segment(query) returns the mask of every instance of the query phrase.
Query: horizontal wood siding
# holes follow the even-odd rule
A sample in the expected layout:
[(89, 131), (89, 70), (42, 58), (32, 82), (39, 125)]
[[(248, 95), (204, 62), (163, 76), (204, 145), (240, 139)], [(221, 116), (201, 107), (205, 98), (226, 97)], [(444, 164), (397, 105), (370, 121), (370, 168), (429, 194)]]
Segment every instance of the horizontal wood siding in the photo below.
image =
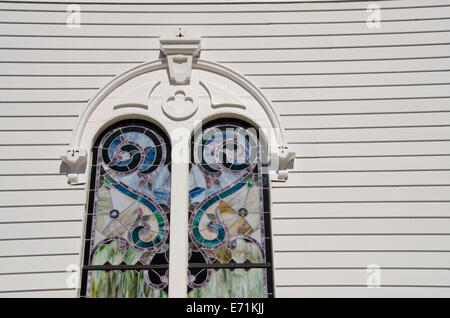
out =
[[(367, 28), (368, 2), (303, 2), (298, 1), (247, 3), (236, 1), (177, 1), (184, 4), (165, 4), (161, 2), (108, 0), (106, 5), (100, 1), (78, 0), (82, 10), (82, 28), (66, 28), (68, 0), (42, 2), (33, 0), (26, 3), (2, 1), (0, 5), (0, 297), (77, 297), (76, 289), (67, 287), (68, 265), (79, 264), (87, 195), (83, 186), (69, 186), (58, 156), (68, 143), (79, 116), (95, 93), (115, 76), (146, 61), (157, 59), (159, 55), (158, 37), (180, 26), (202, 37), (201, 58), (219, 62), (246, 76), (261, 89), (272, 102), (286, 130), (290, 148), (296, 152), (294, 167), (287, 182), (272, 184), (272, 216), (276, 297), (450, 297), (450, 291), (450, 89), (450, 0), (414, 0), (380, 1), (382, 28)], [(367, 288), (367, 267), (370, 263), (381, 266), (381, 288)]]

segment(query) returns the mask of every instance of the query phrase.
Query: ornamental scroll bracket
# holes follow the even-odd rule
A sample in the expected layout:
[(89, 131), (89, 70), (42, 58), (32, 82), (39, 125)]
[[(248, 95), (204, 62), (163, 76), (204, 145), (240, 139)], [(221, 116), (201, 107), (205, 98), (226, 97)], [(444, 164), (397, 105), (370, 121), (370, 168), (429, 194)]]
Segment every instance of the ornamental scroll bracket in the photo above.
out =
[(193, 59), (199, 55), (200, 51), (200, 38), (186, 33), (182, 28), (177, 28), (174, 34), (161, 37), (160, 40), (160, 45), (163, 55), (167, 57), (170, 84), (175, 85), (188, 85), (190, 82)]
[(85, 177), (84, 173), (86, 169), (88, 155), (86, 149), (82, 148), (68, 148), (60, 157), (63, 162), (66, 166), (67, 172), (68, 183), (72, 185), (83, 184), (87, 181), (82, 178), (79, 177), (81, 176)]
[(289, 151), (288, 145), (283, 145), (278, 147), (278, 151), (271, 154), (272, 163), (275, 163), (275, 167), (277, 167), (271, 177), (271, 180), (277, 182), (283, 182), (287, 181), (288, 177), (288, 169), (294, 169), (295, 152)]

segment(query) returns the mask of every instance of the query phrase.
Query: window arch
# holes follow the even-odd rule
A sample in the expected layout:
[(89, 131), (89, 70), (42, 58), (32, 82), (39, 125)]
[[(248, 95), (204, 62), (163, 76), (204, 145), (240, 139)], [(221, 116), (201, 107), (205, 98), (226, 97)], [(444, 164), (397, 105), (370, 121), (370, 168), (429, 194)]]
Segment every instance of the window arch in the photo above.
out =
[(189, 234), (188, 297), (273, 297), (272, 279), (269, 189), (269, 177), (263, 170), (261, 155), (262, 149), (257, 130), (243, 121), (234, 119), (219, 119), (206, 124), (193, 135), (191, 142), (191, 160), (189, 176)]
[(115, 124), (107, 129), (98, 137), (93, 149), (89, 204), (87, 223), (81, 296), (92, 297), (167, 297), (168, 293), (169, 216), (170, 211), (171, 155), (170, 141), (163, 131), (154, 125), (140, 120), (126, 120)]
[[(288, 169), (292, 168), (295, 154), (289, 150), (285, 133), (278, 116), (270, 101), (257, 86), (238, 73), (220, 64), (198, 58), (200, 47), (200, 38), (170, 36), (159, 38), (164, 58), (143, 63), (117, 76), (105, 86), (91, 99), (81, 115), (72, 135), (70, 145), (63, 150), (61, 157), (70, 185), (81, 185), (87, 183), (89, 174), (88, 163), (93, 162), (90, 184), (89, 214), (86, 220), (87, 229), (85, 251), (83, 258), (83, 274), (80, 296), (92, 295), (92, 278), (94, 271), (108, 277), (103, 271), (122, 271), (121, 275), (137, 275), (126, 272), (138, 271), (137, 280), (141, 282), (140, 273), (151, 269), (157, 284), (152, 287), (153, 296), (186, 297), (246, 296), (273, 297), (272, 266), (270, 247), (269, 180), (284, 181), (288, 178)], [(171, 139), (174, 152), (171, 171), (167, 162), (167, 175), (173, 175), (176, 180), (168, 190), (172, 206), (171, 220), (170, 277), (167, 276), (167, 256), (164, 261), (156, 261), (158, 254), (153, 257), (150, 264), (140, 261), (134, 264), (126, 261), (117, 265), (105, 261), (96, 263), (94, 246), (101, 241), (95, 234), (97, 204), (100, 191), (96, 184), (103, 182), (101, 171), (97, 174), (101, 138), (118, 125), (112, 126), (97, 139), (97, 135), (112, 123), (129, 118), (137, 118), (159, 123), (165, 123), (164, 130)], [(257, 161), (257, 170), (253, 171), (253, 180), (250, 185), (260, 190), (258, 211), (261, 217), (260, 228), (250, 235), (223, 221), (210, 223), (210, 240), (217, 233), (223, 236), (220, 248), (229, 245), (227, 262), (214, 257), (214, 249), (192, 241), (195, 221), (205, 222), (205, 218), (216, 217), (211, 213), (197, 213), (197, 219), (191, 217), (197, 212), (192, 204), (194, 196), (201, 197), (204, 190), (216, 186), (210, 182), (221, 182), (220, 178), (203, 177), (205, 187), (189, 185), (193, 167), (208, 169), (195, 162), (189, 163), (190, 135), (199, 121), (207, 119), (228, 117), (244, 119), (209, 122), (200, 133), (216, 124), (234, 125), (244, 129), (252, 127), (244, 122), (252, 123), (262, 131), (253, 134), (258, 142)], [(219, 283), (227, 289), (242, 290), (241, 294), (233, 293), (211, 293), (205, 292), (214, 282), (217, 272), (226, 278), (241, 272), (247, 283), (240, 286), (229, 285), (230, 279)], [(222, 209), (229, 209), (228, 216), (241, 218), (245, 211), (227, 203), (228, 198), (220, 197), (230, 192), (217, 193), (219, 200), (215, 204), (222, 204)], [(260, 251), (259, 256), (240, 259), (235, 255), (241, 244)], [(135, 120), (133, 123), (154, 129), (164, 141), (165, 148), (170, 149), (168, 138), (153, 125)], [(236, 166), (224, 161), (221, 167), (233, 171), (237, 175), (247, 168), (238, 161)], [(121, 252), (130, 246), (112, 240), (107, 247)], [(230, 240), (234, 230), (237, 234), (255, 238), (254, 242), (240, 238)], [(167, 217), (167, 233), (168, 229), (169, 202), (161, 207)], [(234, 152), (227, 145), (221, 152), (223, 157)], [(135, 231), (137, 236), (145, 234), (147, 230), (143, 228)], [(259, 273), (257, 277), (249, 278), (251, 273)], [(177, 59), (179, 54), (185, 55), (185, 59)], [(257, 282), (257, 286), (251, 286), (250, 281)], [(130, 154), (130, 165), (134, 165), (132, 158)], [(119, 122), (119, 126), (131, 122)], [(264, 140), (262, 148), (259, 138)], [(219, 231), (223, 227), (225, 235)], [(245, 216), (241, 222), (245, 225)], [(188, 243), (191, 239), (191, 251)], [(168, 235), (165, 244), (169, 242)]]

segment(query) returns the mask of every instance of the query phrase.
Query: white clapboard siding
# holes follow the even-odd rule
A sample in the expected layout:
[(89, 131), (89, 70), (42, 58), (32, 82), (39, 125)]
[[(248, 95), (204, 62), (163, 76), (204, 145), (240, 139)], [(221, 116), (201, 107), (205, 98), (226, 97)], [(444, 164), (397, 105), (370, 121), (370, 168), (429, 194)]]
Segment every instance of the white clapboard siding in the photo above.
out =
[[(47, 238), (24, 240), (0, 240), (0, 254), (2, 258), (9, 257), (23, 257), (34, 256), (57, 255), (77, 255), (80, 253), (81, 243), (81, 236), (70, 238), (53, 238), (49, 239)], [(41, 235), (46, 235), (43, 231)]]
[[(383, 34), (367, 36), (361, 35), (339, 35), (331, 37), (302, 36), (300, 37), (271, 37), (269, 42), (268, 38), (260, 37), (236, 38), (205, 38), (202, 44), (204, 50), (226, 50), (231, 48), (248, 49), (270, 49), (274, 46), (280, 49), (309, 48), (346, 47), (353, 47), (409, 45), (424, 45), (438, 43), (447, 43), (450, 39), (450, 31), (446, 32), (405, 34)], [(119, 43), (134, 50), (153, 50), (158, 49), (159, 43), (157, 38), (148, 38), (144, 40), (140, 38), (77, 38), (49, 37), (47, 41), (42, 41), (45, 37), (41, 38), (33, 37), (27, 37), (23, 38), (11, 36), (2, 36), (2, 41), (0, 44), (0, 48), (35, 48), (40, 47), (45, 48), (64, 49), (121, 49)], [(0, 23), (2, 20), (2, 12), (0, 12)], [(450, 8), (446, 11), (450, 14)]]
[(324, 286), (312, 285), (305, 285), (303, 286), (296, 286), (277, 288), (276, 297), (283, 298), (289, 298), (295, 296), (301, 298), (342, 298), (344, 294), (345, 297), (360, 298), (376, 298), (399, 297), (399, 295), (404, 298), (425, 298), (448, 297), (449, 292), (447, 287), (440, 287), (418, 286), (411, 285), (405, 286), (383, 286), (379, 288), (369, 288), (365, 285), (348, 286), (338, 285), (328, 285)]
[[(8, 76), (0, 76), (0, 87), (4, 90), (14, 89), (18, 90), (23, 89), (23, 90), (36, 89), (75, 89), (79, 88), (80, 82), (81, 80), (84, 87), (88, 89), (98, 89), (106, 85), (111, 80), (112, 76), (87, 76), (82, 78), (65, 76), (59, 77), (40, 77)], [(89, 97), (93, 94), (90, 91)]]
[[(273, 241), (275, 253), (294, 255), (296, 251), (308, 252), (309, 251), (357, 251), (359, 250), (372, 251), (433, 251), (448, 250), (448, 246), (450, 239), (450, 235), (416, 235), (392, 235), (382, 233), (378, 235), (374, 235), (357, 233), (357, 235), (345, 235), (312, 236), (306, 235), (297, 237), (293, 236), (275, 236)], [(276, 264), (276, 266), (285, 267), (296, 267), (294, 261), (284, 261), (286, 262)], [(289, 249), (287, 245), (293, 246)], [(334, 222), (339, 222), (344, 223), (340, 220)], [(408, 267), (415, 267), (412, 264)], [(352, 267), (350, 263), (347, 267)], [(323, 223), (330, 222), (326, 220)], [(311, 222), (308, 220), (304, 223)], [(333, 267), (330, 263), (329, 267)]]
[[(289, 62), (275, 63), (271, 62), (265, 63), (223, 63), (227, 66), (245, 75), (255, 75), (259, 73), (265, 73), (270, 69), (274, 70), (276, 74), (304, 74), (308, 73), (317, 74), (363, 72), (420, 71), (439, 71), (445, 69), (450, 69), (450, 58), (436, 58), (427, 60), (420, 59), (408, 60), (353, 61), (335, 62), (327, 62), (326, 68), (319, 68), (316, 62)], [(14, 62), (16, 63), (7, 63), (8, 67), (8, 71), (7, 75), (19, 75), (23, 74), (30, 75), (100, 75), (104, 76), (116, 74), (119, 74), (137, 65), (139, 63), (118, 63), (86, 64), (84, 68), (82, 63), (64, 64), (35, 63), (34, 64)]]
[[(273, 221), (273, 229), (274, 233), (285, 233), (291, 235), (314, 234), (318, 234), (322, 233), (327, 234), (383, 234), (387, 233), (392, 234), (426, 234), (430, 233), (437, 234), (450, 234), (449, 227), (450, 223), (450, 219), (442, 219), (438, 220), (430, 219), (411, 219), (407, 220), (401, 219), (359, 219), (355, 220), (349, 219), (327, 219), (320, 220), (310, 219), (277, 219)], [(302, 237), (298, 237), (299, 242)]]
[(393, 114), (369, 115), (365, 114), (359, 115), (325, 116), (285, 116), (281, 117), (282, 124), (288, 129), (323, 128), (361, 127), (380, 127), (411, 126), (434, 125), (447, 125), (450, 120), (450, 113), (429, 113), (419, 114), (413, 113), (411, 114)]
[(23, 273), (23, 274), (35, 272), (45, 272), (66, 271), (70, 264), (78, 264), (81, 258), (77, 255), (57, 255), (55, 256), (33, 256), (21, 259), (13, 257), (9, 258), (3, 258), (0, 260), (1, 268), (0, 270), (2, 274), (13, 273)]
[[(322, 11), (304, 12), (269, 12), (265, 11), (259, 12), (207, 12), (202, 15), (202, 24), (253, 24), (276, 23), (308, 23), (317, 22), (326, 23), (350, 21), (359, 22), (366, 22), (368, 15), (366, 10), (360, 10), (350, 11), (344, 10), (331, 13)], [(121, 11), (117, 12), (107, 12), (103, 13), (91, 12), (83, 12), (83, 23), (88, 24), (96, 23), (105, 24), (131, 23), (138, 24), (163, 24), (168, 25), (172, 24), (174, 20), (181, 24), (199, 24), (199, 14), (194, 12), (177, 12), (164, 14), (149, 12), (130, 12)], [(32, 12), (20, 11), (15, 13), (14, 16), (0, 10), (0, 21), (5, 22), (13, 22), (20, 21), (23, 23), (52, 23), (65, 24), (69, 14), (66, 12), (44, 12), (36, 11)], [(383, 14), (383, 19), (388, 21), (393, 20), (443, 18), (447, 18), (450, 11), (450, 7), (436, 7), (420, 8), (420, 10), (413, 8), (407, 8), (399, 10), (386, 10)]]
[(0, 292), (0, 296), (6, 298), (73, 298), (78, 296), (78, 293), (76, 289), (59, 289), (51, 290), (47, 289), (43, 290), (28, 290), (6, 292)]
[(61, 161), (57, 159), (53, 160), (5, 160), (1, 162), (0, 169), (0, 176), (35, 175), (55, 175), (64, 174), (64, 172)]
[(43, 131), (37, 131), (32, 134), (26, 131), (0, 131), (0, 145), (12, 145), (10, 144), (19, 145), (17, 144), (23, 145), (30, 144), (28, 145), (37, 144), (56, 144), (54, 145), (69, 144), (71, 136), (71, 131), (57, 131), (53, 132)]
[(357, 158), (359, 157), (339, 158), (314, 158), (296, 159), (294, 163), (294, 171), (303, 172), (328, 172), (338, 172), (355, 171), (359, 172), (370, 171), (412, 171), (416, 170), (429, 171), (450, 170), (450, 165), (449, 154), (446, 156), (422, 156), (416, 157), (412, 156), (406, 157), (374, 157), (376, 158), (367, 157)]
[(374, 148), (374, 143), (359, 143), (337, 144), (290, 144), (290, 149), (296, 152), (296, 158), (342, 157), (355, 156), (408, 156), (439, 155), (443, 154), (448, 155), (450, 152), (450, 142), (446, 141), (439, 141), (421, 142), (378, 142)]
[[(270, 50), (264, 50), (240, 49), (221, 51), (217, 50), (211, 51), (205, 51), (201, 53), (201, 58), (211, 59), (226, 63), (233, 62), (253, 62), (256, 60), (262, 62), (278, 62), (281, 53), (283, 56), (283, 61), (295, 61), (326, 62), (338, 60), (347, 60), (402, 59), (424, 58), (429, 59), (435, 57), (439, 57), (448, 56), (449, 44), (444, 43), (435, 45), (422, 45), (409, 45), (394, 47), (378, 47), (374, 46), (368, 47), (353, 47), (349, 48), (341, 47), (333, 47), (333, 51), (328, 48), (321, 49), (315, 48), (287, 49), (274, 48)], [(2, 54), (10, 53), (9, 49)], [(411, 46), (414, 46), (414, 50), (411, 50)]]
[(402, 60), (360, 61), (328, 62), (322, 67), (318, 67), (317, 62), (285, 62), (275, 63), (271, 62), (265, 63), (224, 63), (229, 67), (246, 75), (255, 75), (259, 73), (266, 73), (270, 68), (277, 74), (299, 74), (312, 73), (319, 74), (338, 73), (361, 72), (381, 72), (404, 71), (418, 71), (441, 70), (450, 68), (450, 58), (436, 59), (425, 60), (421, 59), (413, 60)]
[(450, 84), (439, 84), (437, 85), (419, 85), (412, 88), (407, 86), (387, 87), (341, 87), (333, 88), (323, 87), (319, 89), (303, 88), (277, 88), (263, 89), (263, 92), (273, 100), (296, 100), (299, 96), (303, 99), (310, 100), (337, 100), (347, 99), (349, 95), (354, 99), (359, 99), (378, 98), (380, 90), (381, 88), (383, 91), (383, 99), (394, 98), (418, 98), (432, 96), (442, 96), (449, 97), (448, 93), (450, 90)]
[(52, 90), (32, 89), (9, 89), (2, 91), (2, 95), (4, 98), (3, 102), (13, 102), (17, 101), (24, 102), (30, 101), (35, 102), (44, 102), (49, 100), (68, 101), (75, 101), (77, 100), (88, 101), (91, 96), (94, 95), (97, 90), (96, 88), (84, 88), (79, 89), (56, 89)]
[(28, 207), (12, 207), (0, 208), (0, 223), (12, 223), (29, 222), (62, 221), (66, 220), (75, 221), (81, 221), (85, 213), (85, 206), (81, 204), (80, 205), (68, 206), (50, 206)]
[(450, 253), (427, 252), (425, 258), (423, 252), (411, 252), (405, 251), (401, 252), (391, 251), (378, 251), (358, 252), (346, 251), (342, 252), (336, 251), (328, 251), (320, 252), (314, 251), (310, 252), (306, 251), (299, 253), (281, 252), (275, 253), (277, 262), (281, 265), (275, 267), (278, 269), (289, 268), (364, 268), (371, 264), (377, 264), (382, 268), (401, 268), (405, 266), (404, 260), (407, 258), (409, 262), (409, 268), (447, 268), (450, 261)]
[(85, 193), (84, 189), (74, 188), (69, 190), (53, 190), (35, 191), (29, 190), (0, 192), (0, 207), (24, 206), (43, 205), (72, 205), (76, 204), (77, 205), (86, 203), (85, 200)]
[(69, 222), (65, 221), (57, 221), (55, 222), (41, 222), (37, 224), (30, 223), (10, 224), (0, 224), (0, 239), (16, 239), (33, 238), (40, 237), (41, 233), (46, 233), (47, 237), (75, 237), (79, 235), (80, 225), (80, 221)]
[(72, 130), (77, 122), (77, 118), (75, 117), (22, 117), (16, 117), (10, 118), (6, 117), (0, 117), (0, 131), (19, 130)]
[[(358, 270), (284, 270), (275, 272), (275, 278), (278, 284), (286, 286), (305, 285), (311, 285), (315, 284), (322, 285), (326, 285), (333, 278), (338, 285), (366, 285), (368, 274), (365, 268)], [(435, 286), (450, 287), (450, 272), (446, 269), (430, 271), (431, 270), (399, 270), (381, 269), (380, 273), (382, 278), (382, 285), (404, 285)]]
[[(432, 111), (450, 110), (449, 102), (450, 98), (434, 98), (430, 98), (414, 99), (408, 98), (392, 100), (388, 100), (384, 102), (376, 99), (368, 100), (334, 100), (306, 101), (302, 100), (294, 101), (278, 101), (273, 104), (280, 116), (293, 115), (299, 115), (328, 114), (332, 115), (347, 114), (379, 114), (402, 113), (400, 112), (408, 113)], [(388, 77), (385, 73), (383, 76)]]
[[(93, 75), (106, 76), (118, 75), (131, 68), (137, 65), (139, 63), (107, 63), (95, 64), (87, 63), (83, 65), (77, 64), (55, 64), (35, 63), (31, 64), (27, 63), (6, 63), (7, 67), (7, 75), (43, 75), (47, 76), (51, 75), (62, 76), (81, 76), (79, 75), (89, 76)], [(82, 81), (80, 81), (80, 88), (84, 87)], [(52, 93), (58, 94), (56, 91)], [(83, 99), (78, 97), (78, 100)]]
[[(287, 135), (290, 141), (300, 143), (314, 143), (351, 142), (369, 142), (392, 141), (436, 140), (436, 136), (441, 140), (450, 140), (450, 127), (410, 127), (405, 128), (355, 129), (328, 129), (324, 130), (310, 129), (312, 130), (303, 129), (299, 131), (295, 130), (287, 130)], [(439, 112), (437, 114), (445, 114), (447, 113)]]
[(8, 146), (0, 146), (0, 158), (3, 160), (28, 160), (32, 159), (47, 160), (53, 160), (60, 159), (60, 156), (64, 151), (61, 146), (57, 145), (48, 146), (46, 145), (36, 145), (28, 146), (30, 145)]
[(30, 37), (26, 38), (8, 37), (2, 37), (2, 42), (0, 48), (38, 48), (42, 47), (42, 49), (89, 49), (119, 49), (123, 46), (124, 47), (132, 48), (134, 50), (157, 50), (159, 46), (159, 40), (156, 38), (151, 38), (144, 41), (142, 39), (124, 38), (117, 39), (103, 38), (80, 38), (76, 39), (68, 38), (50, 38), (46, 41), (43, 41), (43, 38)]
[(0, 286), (6, 286), (10, 288), (5, 290), (6, 291), (10, 292), (28, 290), (26, 289), (34, 290), (57, 289), (68, 289), (66, 281), (67, 281), (72, 273), (68, 272), (64, 272), (60, 273), (40, 273), (1, 275), (0, 276)]
[(444, 85), (447, 77), (445, 72), (424, 72), (415, 74), (405, 73), (393, 73), (388, 77), (384, 74), (346, 74), (330, 76), (328, 75), (294, 75), (288, 76), (284, 75), (276, 76), (251, 76), (250, 79), (264, 89), (274, 89), (282, 87), (284, 89), (307, 88), (311, 89), (316, 88), (331, 88), (368, 87), (372, 86), (382, 88), (392, 86), (401, 88), (406, 87), (426, 85), (430, 86), (437, 85)]
[(287, 182), (282, 184), (273, 184), (274, 189), (278, 187), (283, 188), (290, 187), (294, 188), (299, 187), (314, 187), (353, 186), (357, 187), (362, 186), (380, 186), (423, 185), (450, 185), (450, 171), (414, 171), (392, 172), (380, 172), (331, 172), (304, 173), (300, 172), (290, 174)]
[[(81, 28), (66, 28), (56, 24), (43, 24), (35, 24), (31, 29), (27, 23), (17, 24), (4, 24), (1, 35), (17, 36), (28, 35), (41, 36), (43, 35), (55, 37), (59, 36), (76, 37), (121, 37), (158, 38), (160, 35), (173, 32), (173, 26), (169, 25), (141, 25), (137, 26), (132, 24), (114, 25), (107, 25), (95, 24), (85, 25)], [(264, 36), (315, 36), (331, 35), (329, 36), (352, 34), (365, 34), (369, 35), (376, 34), (392, 33), (431, 32), (446, 30), (448, 25), (446, 20), (429, 20), (419, 19), (413, 24), (409, 21), (397, 21), (393, 22), (385, 21), (382, 28), (367, 29), (365, 25), (362, 23), (355, 27), (354, 23), (341, 23), (334, 25), (332, 30), (325, 28), (319, 24), (272, 24), (265, 26), (265, 32)], [(209, 38), (226, 37), (261, 37), (261, 29), (259, 25), (255, 25), (247, 24), (244, 28), (240, 25), (235, 25), (231, 24), (227, 25), (201, 25), (202, 21), (198, 21), (200, 25), (184, 25), (180, 22), (179, 26), (189, 28), (190, 32)], [(145, 10), (141, 5), (134, 10)], [(85, 12), (93, 6), (88, 6), (83, 11)], [(60, 10), (66, 12), (66, 5)], [(54, 4), (49, 10), (55, 10)], [(237, 7), (232, 7), (228, 6), (229, 10)], [(185, 10), (190, 8), (185, 6)], [(270, 5), (266, 8), (270, 9)], [(9, 5), (10, 3), (1, 6)]]
[[(379, 47), (375, 46), (367, 47), (334, 47), (332, 51), (327, 48), (313, 48), (289, 49), (273, 48), (266, 50), (243, 49), (238, 47), (231, 50), (217, 50), (203, 51), (199, 54), (201, 58), (225, 63), (234, 62), (275, 62), (280, 61), (279, 56), (283, 55), (283, 61), (321, 62), (362, 60), (417, 59), (429, 59), (448, 56), (450, 43), (433, 44), (413, 43), (409, 45), (394, 47)], [(57, 49), (49, 49), (9, 48), (3, 47), (0, 51), (0, 58), (2, 62), (47, 62), (60, 63), (64, 62), (81, 63), (115, 63), (120, 64), (127, 63), (138, 63), (157, 59), (159, 54), (158, 50), (138, 50), (117, 48), (84, 50), (79, 48)], [(114, 40), (120, 42), (122, 38), (118, 37)]]
[[(424, 44), (436, 43), (438, 41), (445, 43), (450, 39), (450, 33), (442, 32), (437, 33), (417, 34), (387, 34), (367, 36), (361, 35), (354, 35), (350, 36), (342, 35), (330, 37), (275, 37), (269, 39), (265, 38), (222, 38), (218, 39), (208, 38), (205, 45), (205, 50), (224, 50), (235, 47), (249, 49), (269, 49), (274, 46), (280, 48), (307, 48), (340, 47), (359, 47), (376, 46), (409, 45), (417, 43)], [(15, 41), (5, 38), (6, 41), (5, 46), (10, 45), (15, 47)]]
[(21, 190), (40, 190), (47, 189), (45, 190), (54, 189), (84, 189), (84, 187), (76, 186), (75, 187), (68, 184), (66, 175), (60, 174), (62, 175), (32, 176), (0, 176), (0, 191)]
[[(126, 2), (128, 5), (123, 7), (124, 0), (114, 0), (108, 1), (109, 5), (100, 4), (96, 3), (91, 0), (81, 0), (77, 2), (82, 4), (86, 11), (100, 11), (104, 10), (121, 12), (126, 11), (137, 11), (166, 12), (218, 12), (227, 11), (238, 12), (242, 11), (247, 12), (272, 11), (338, 11), (365, 10), (370, 1), (359, 1), (346, 3), (345, 8), (330, 1), (318, 1), (312, 6), (308, 3), (303, 3), (297, 0), (273, 0), (275, 6), (263, 1), (253, 1), (258, 5), (246, 3), (238, 0), (219, 0), (206, 2), (189, 0), (177, 0), (176, 3), (190, 4), (181, 10), (178, 6), (169, 5), (171, 4), (153, 1), (130, 0)], [(25, 3), (8, 3), (3, 6), (4, 9), (41, 10), (66, 11), (67, 6), (63, 3), (74, 3), (69, 0), (60, 0), (56, 2), (43, 2), (40, 0), (30, 0)], [(386, 9), (399, 9), (411, 7), (433, 7), (444, 6), (448, 4), (445, 0), (428, 0), (426, 4), (419, 0), (399, 0), (395, 2), (386, 1), (382, 2), (381, 6)]]
[[(366, 8), (374, 1), (330, 2), (275, 1), (267, 2), (179, 0), (183, 5), (155, 1), (121, 0), (96, 1), (78, 0), (82, 10), (81, 28), (67, 28), (69, 0), (0, 2), (0, 297), (77, 297), (78, 291), (67, 287), (67, 264), (79, 264), (82, 257), (87, 192), (85, 186), (69, 186), (59, 157), (71, 140), (73, 130), (90, 99), (114, 77), (142, 63), (159, 58), (159, 37), (180, 26), (203, 38), (200, 58), (218, 62), (244, 75), (270, 99), (286, 132), (289, 149), (296, 152), (294, 166), (286, 182), (273, 182), (271, 190), (275, 293), (276, 297), (450, 297), (449, 259), (450, 227), (450, 53), (450, 0), (404, 0), (379, 2), (382, 20), (380, 28), (369, 28), (366, 23), (369, 13)], [(366, 288), (366, 266), (377, 263), (382, 269), (382, 288)]]
[(320, 205), (316, 202), (300, 202), (290, 203), (287, 208), (286, 203), (274, 203), (272, 206), (272, 217), (275, 219), (300, 219), (304, 218), (309, 219), (332, 218), (336, 219), (367, 218), (429, 218), (450, 217), (450, 202), (419, 202), (410, 200), (413, 202), (397, 202), (393, 201), (385, 202), (329, 202), (323, 201)]
[[(79, 50), (70, 48), (65, 50), (54, 50), (50, 49), (46, 50), (40, 49), (16, 49), (4, 48), (0, 50), (0, 58), (2, 62), (14, 63), (21, 62), (59, 63), (90, 63), (94, 65), (97, 63), (115, 64), (140, 63), (157, 59), (159, 55), (158, 50), (148, 50), (114, 49), (106, 50), (106, 49)], [(94, 74), (90, 77), (96, 76), (97, 78), (102, 76)], [(442, 54), (435, 55), (433, 52), (433, 56), (442, 56)], [(117, 42), (123, 38), (116, 38)], [(443, 49), (449, 46), (443, 45)]]
[[(325, 201), (337, 202), (366, 201), (372, 202), (375, 201), (449, 201), (448, 193), (450, 186), (435, 186), (431, 185), (427, 186), (395, 187), (397, 188), (379, 186), (381, 187), (366, 188), (362, 187), (358, 188), (353, 187), (333, 188), (273, 188), (271, 195), (273, 202), (282, 202), (286, 203), (295, 202), (315, 202), (319, 203)], [(287, 228), (282, 227), (278, 227), (278, 231), (287, 231)], [(369, 226), (368, 230), (372, 229)]]
[[(4, 117), (21, 116), (45, 116), (49, 117), (64, 116), (78, 116), (82, 111), (86, 105), (85, 101), (66, 102), (58, 101), (51, 101), (36, 103), (38, 102), (29, 101), (31, 102), (24, 102), (4, 103), (0, 103), (0, 116)], [(39, 78), (34, 79), (38, 82), (41, 79)]]

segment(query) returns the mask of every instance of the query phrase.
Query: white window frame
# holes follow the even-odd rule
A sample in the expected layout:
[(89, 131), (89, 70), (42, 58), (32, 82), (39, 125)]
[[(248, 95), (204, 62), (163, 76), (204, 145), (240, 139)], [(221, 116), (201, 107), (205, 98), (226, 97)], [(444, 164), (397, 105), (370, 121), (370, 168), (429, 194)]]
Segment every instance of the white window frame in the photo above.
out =
[[(287, 170), (293, 166), (294, 153), (288, 151), (286, 138), (278, 116), (270, 102), (259, 89), (243, 76), (220, 64), (198, 58), (200, 50), (200, 38), (180, 33), (160, 38), (161, 48), (164, 58), (142, 64), (116, 77), (104, 87), (92, 98), (81, 116), (73, 134), (70, 146), (63, 151), (61, 158), (68, 168), (68, 182), (73, 185), (86, 184), (91, 170), (92, 154), (91, 150), (96, 139), (103, 130), (116, 122), (126, 119), (143, 119), (160, 127), (169, 136), (172, 146), (172, 174), (170, 230), (171, 236), (169, 272), (169, 298), (186, 298), (188, 255), (188, 201), (190, 146), (191, 135), (200, 128), (202, 124), (217, 118), (237, 118), (247, 122), (259, 130), (261, 138), (265, 143), (266, 152), (262, 159), (272, 181), (285, 181), (288, 175)], [(176, 98), (184, 95), (185, 103), (175, 103)], [(86, 199), (89, 193), (89, 185), (86, 185)]]

